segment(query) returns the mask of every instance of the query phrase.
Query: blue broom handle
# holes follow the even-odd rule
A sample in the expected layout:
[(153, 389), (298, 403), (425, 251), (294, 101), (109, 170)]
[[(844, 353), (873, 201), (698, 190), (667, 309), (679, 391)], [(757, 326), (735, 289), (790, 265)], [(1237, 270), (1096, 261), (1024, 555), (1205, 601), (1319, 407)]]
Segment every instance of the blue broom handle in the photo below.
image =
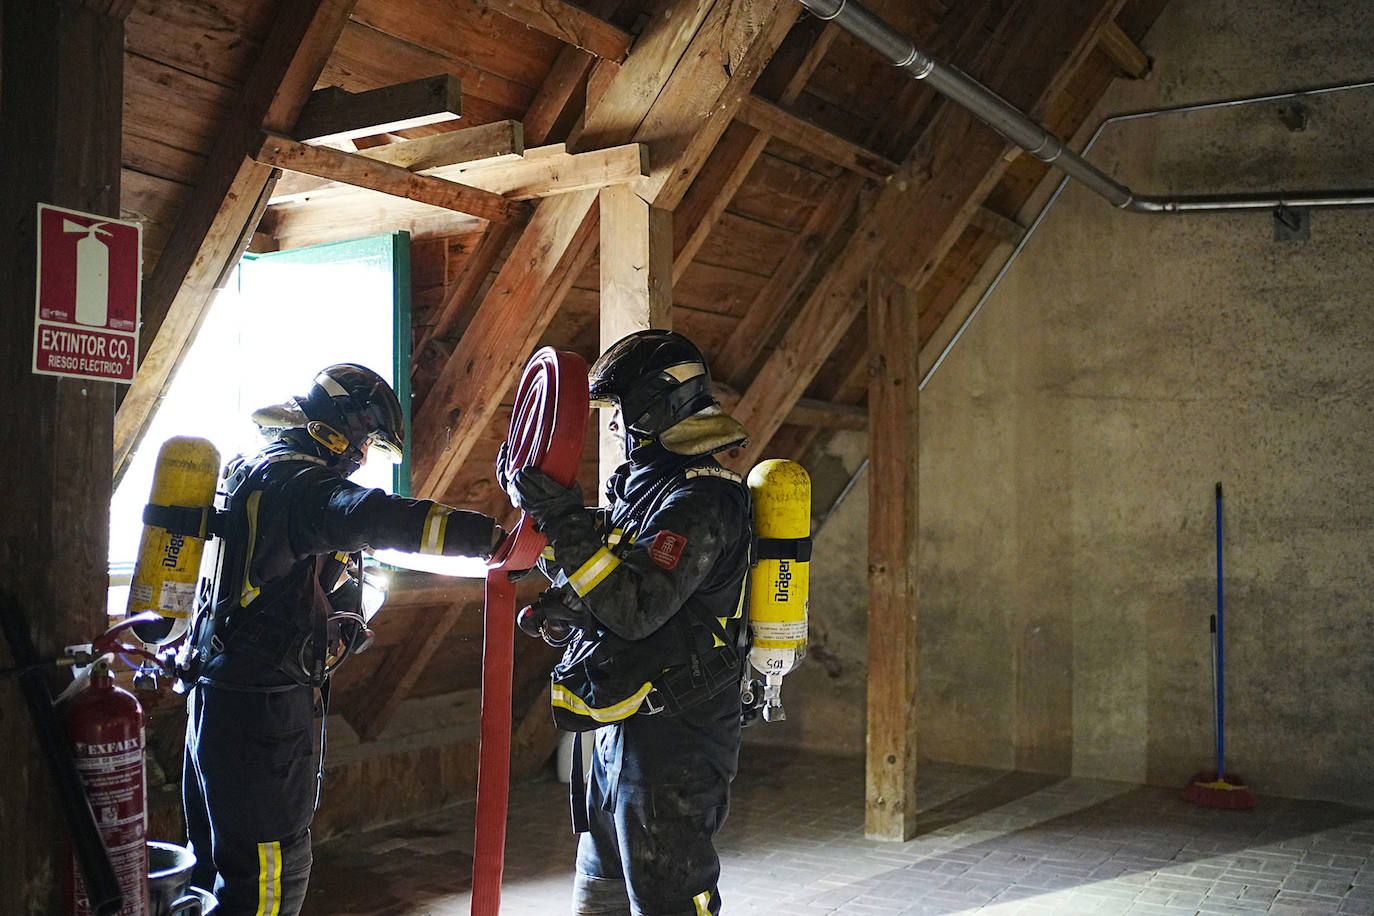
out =
[(1222, 530), (1222, 485), (1219, 481), (1215, 487), (1217, 586), (1216, 641), (1216, 731), (1217, 781), (1224, 781), (1224, 668), (1223, 577)]

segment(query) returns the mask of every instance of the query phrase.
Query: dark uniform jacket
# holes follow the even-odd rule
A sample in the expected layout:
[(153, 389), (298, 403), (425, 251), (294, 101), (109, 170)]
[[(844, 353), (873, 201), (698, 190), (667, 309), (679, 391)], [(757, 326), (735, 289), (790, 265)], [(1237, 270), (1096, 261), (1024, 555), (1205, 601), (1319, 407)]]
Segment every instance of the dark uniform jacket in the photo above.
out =
[[(649, 668), (683, 668), (695, 649), (701, 655), (725, 643), (739, 643), (752, 533), (748, 492), (740, 478), (710, 457), (681, 458), (652, 445), (639, 448), (608, 482), (609, 506), (549, 519), (540, 524), (554, 555), (545, 572), (562, 572), (577, 598), (570, 603), (585, 610), (584, 636), (614, 638), (624, 643), (626, 652), (649, 658)], [(737, 665), (724, 689), (679, 714), (653, 716), (674, 721), (649, 747), (629, 743), (610, 754), (598, 752), (613, 787), (715, 785), (720, 792), (734, 774), (739, 739), (740, 671)], [(707, 625), (706, 618), (715, 618), (720, 629)], [(578, 652), (578, 639), (566, 651)]]
[(247, 462), (227, 468), (229, 525), (215, 599), (216, 646), (201, 646), (203, 678), (220, 685), (263, 686), (319, 682), (324, 653), (319, 614), (328, 612), (326, 591), (332, 584), (319, 585), (323, 557), (371, 547), (445, 555), (486, 556), (491, 550), (494, 523), (491, 517), (429, 501), (401, 497), (354, 484), (313, 457), (276, 446)]

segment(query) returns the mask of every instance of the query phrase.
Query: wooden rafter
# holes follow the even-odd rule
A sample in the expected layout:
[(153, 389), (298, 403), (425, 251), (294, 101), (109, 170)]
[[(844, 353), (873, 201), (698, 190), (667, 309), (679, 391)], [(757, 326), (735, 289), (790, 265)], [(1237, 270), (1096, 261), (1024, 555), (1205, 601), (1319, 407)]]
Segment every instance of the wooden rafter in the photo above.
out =
[(737, 114), (739, 121), (769, 136), (783, 141), (850, 171), (883, 181), (897, 170), (897, 164), (877, 153), (807, 121), (776, 105), (752, 96)]
[[(584, 124), (574, 149), (605, 147), (633, 141), (650, 143), (651, 175), (640, 183), (639, 195), (665, 209), (674, 205), (797, 15), (798, 6), (790, 0), (742, 0), (705, 4), (689, 0), (676, 0), (654, 18)], [(441, 497), (517, 376), (528, 355), (595, 246), (595, 193), (576, 192), (542, 201), (476, 313), (469, 329), (440, 373), (416, 418), (415, 460), (424, 477), (419, 493)], [(662, 133), (670, 121), (677, 132), (691, 123), (696, 133), (669, 137)], [(684, 112), (712, 112), (706, 120), (682, 117)]]
[[(675, 212), (675, 248), (673, 274), (675, 283), (680, 278), (747, 177), (771, 139), (768, 135), (740, 123), (736, 123), (727, 128), (698, 177)], [(760, 78), (761, 85), (773, 70), (790, 67), (790, 71), (780, 87), (758, 86), (765, 98), (775, 91), (778, 102), (785, 105), (794, 102), (838, 35), (837, 27), (813, 19), (792, 30), (769, 71)]]
[[(520, 201), (638, 181), (649, 172), (644, 146), (635, 144), (571, 154), (561, 144), (524, 150), (520, 156), (503, 152), (489, 158), (437, 166), (431, 156), (420, 160), (424, 168), (414, 171), (386, 163), (387, 158), (290, 143), (277, 150), (265, 148), (258, 154), (271, 164), (326, 179), (312, 188), (299, 181), (291, 183), (288, 196), (278, 193), (273, 201), (309, 200), (312, 208), (345, 211), (372, 197), (369, 190), (462, 212), (498, 222), (525, 221), (529, 210)], [(487, 203), (482, 209), (465, 209), (466, 205), (480, 206), (484, 197)], [(397, 202), (398, 216), (407, 206)]]
[(479, 5), (513, 19), (531, 28), (559, 39), (567, 44), (600, 58), (618, 62), (624, 59), (633, 40), (631, 35), (580, 6), (558, 0), (480, 0)]
[(253, 227), (249, 225), (273, 170), (253, 160), (248, 152), (259, 131), (266, 129), (284, 133), (291, 130), (357, 0), (290, 0), (281, 4), (274, 27), (242, 90), (241, 98), (222, 129), (206, 163), (202, 177), (179, 216), (154, 271), (143, 287), (141, 358), (138, 372), (116, 414), (114, 440), (114, 476), (118, 482), (197, 326), (225, 265), (236, 260)]
[[(915, 151), (891, 180), (825, 278), (818, 285), (740, 403), (736, 415), (753, 435), (750, 445), (730, 461), (734, 467), (747, 467), (757, 460), (791, 405), (802, 395), (863, 305), (852, 295), (884, 253), (899, 267), (903, 283), (914, 290), (966, 227), (975, 210), (1005, 168), (1006, 141), (980, 124), (967, 111), (945, 102), (930, 123)], [(1122, 6), (1125, 0), (1069, 0), (1048, 11), (1018, 2), (998, 27), (999, 40), (989, 43), (984, 53), (999, 53), (983, 79), (1012, 103), (1032, 111), (1058, 93)], [(914, 236), (900, 230), (909, 225), (942, 227), (942, 231)]]
[(417, 174), (385, 162), (326, 147), (308, 145), (274, 133), (263, 132), (258, 148), (251, 153), (258, 162), (271, 166), (312, 175), (358, 188), (382, 193), (498, 222), (522, 221), (527, 217), (528, 205), (483, 189), (432, 176)]
[[(486, 124), (359, 150), (355, 155), (387, 163), (416, 173), (424, 173), (431, 169), (478, 161), (500, 162), (523, 155), (525, 148), (524, 133), (520, 121), (504, 120)], [(275, 204), (312, 196), (332, 186), (330, 182), (300, 173), (295, 173), (280, 179), (270, 201)]]
[(378, 737), (448, 634), (461, 617), (468, 614), (480, 614), (482, 604), (477, 602), (443, 604), (436, 614), (427, 616), (425, 626), (413, 628), (405, 642), (392, 647), (372, 682), (375, 688), (368, 691), (367, 702), (355, 704), (348, 714), (351, 724), (363, 740), (373, 740)]

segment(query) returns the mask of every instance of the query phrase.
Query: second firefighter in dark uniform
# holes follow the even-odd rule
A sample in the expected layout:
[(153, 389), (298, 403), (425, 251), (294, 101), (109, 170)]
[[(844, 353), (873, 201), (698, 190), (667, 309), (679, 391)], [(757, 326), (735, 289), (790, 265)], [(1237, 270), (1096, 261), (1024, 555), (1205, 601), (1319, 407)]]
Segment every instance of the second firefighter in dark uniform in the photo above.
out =
[(405, 421), (393, 389), (370, 369), (343, 363), (320, 371), (306, 396), (255, 413), (254, 419), (272, 441), (256, 456), (237, 459), (226, 468), (223, 544), (213, 603), (198, 615), (185, 679), (191, 682), (183, 791), (189, 839), (197, 860), (191, 883), (214, 891), (222, 916), (293, 916), (301, 910), (311, 865), (309, 828), (317, 800), (315, 698), (316, 688), (326, 688), (332, 662), (361, 636), (363, 621), (336, 614), (339, 605), (357, 607), (356, 594), (342, 602), (335, 586), (360, 585), (346, 576), (347, 555), (368, 547), (447, 555), (489, 557), (503, 534), (490, 517), (429, 501), (390, 495), (347, 480), (367, 459), (401, 460)]
[(608, 506), (586, 509), (579, 488), (564, 488), (535, 468), (517, 469), (504, 481), (514, 501), (532, 517), (551, 544), (541, 565), (555, 585), (535, 606), (546, 636), (567, 628), (565, 656), (555, 670), (552, 696), (556, 721), (575, 728), (597, 727), (596, 750), (585, 801), (585, 830), (579, 841), (573, 913), (695, 916), (720, 913), (719, 860), (712, 842), (726, 815), (740, 744), (743, 605), (751, 536), (749, 494), (739, 476), (721, 466), (711, 455), (744, 442), (746, 432), (711, 398), (707, 369), (698, 349), (679, 333), (648, 331), (631, 335), (609, 348), (588, 372), (592, 404), (617, 408), (613, 422), (624, 436), (628, 460), (607, 483)]

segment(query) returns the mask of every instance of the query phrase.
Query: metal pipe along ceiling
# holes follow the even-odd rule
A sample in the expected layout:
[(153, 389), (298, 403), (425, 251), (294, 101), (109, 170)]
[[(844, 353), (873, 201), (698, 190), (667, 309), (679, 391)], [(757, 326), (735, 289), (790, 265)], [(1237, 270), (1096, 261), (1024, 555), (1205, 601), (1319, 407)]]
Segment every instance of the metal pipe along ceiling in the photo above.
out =
[(1289, 207), (1351, 207), (1374, 206), (1374, 189), (1198, 195), (1168, 197), (1136, 194), (1072, 151), (1058, 137), (972, 77), (927, 53), (855, 0), (797, 0), (818, 19), (831, 20), (917, 80), (925, 81), (937, 92), (972, 113), (992, 129), (1042, 161), (1059, 168), (1120, 209), (1138, 213), (1177, 213)]

